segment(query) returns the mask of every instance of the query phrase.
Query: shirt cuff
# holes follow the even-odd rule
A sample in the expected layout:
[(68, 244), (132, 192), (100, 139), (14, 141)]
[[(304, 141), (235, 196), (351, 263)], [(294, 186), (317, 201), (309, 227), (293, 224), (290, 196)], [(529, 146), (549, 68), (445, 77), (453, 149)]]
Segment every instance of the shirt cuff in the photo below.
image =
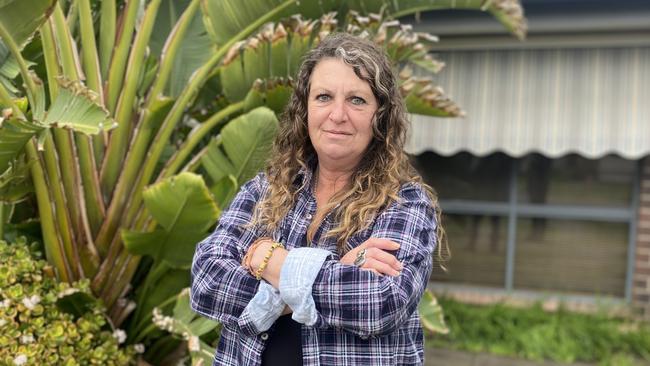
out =
[(312, 295), (312, 286), (324, 262), (331, 253), (327, 250), (315, 248), (295, 248), (289, 252), (284, 262), (281, 270), (279, 287), (281, 299), (293, 310), (292, 318), (297, 322), (310, 326), (315, 325), (317, 318), (317, 313), (314, 301)]
[(279, 317), (285, 308), (285, 304), (280, 297), (279, 291), (265, 281), (261, 281), (257, 292), (244, 309), (239, 319), (239, 325), (241, 329), (248, 328), (251, 324), (255, 329), (255, 334), (268, 330)]

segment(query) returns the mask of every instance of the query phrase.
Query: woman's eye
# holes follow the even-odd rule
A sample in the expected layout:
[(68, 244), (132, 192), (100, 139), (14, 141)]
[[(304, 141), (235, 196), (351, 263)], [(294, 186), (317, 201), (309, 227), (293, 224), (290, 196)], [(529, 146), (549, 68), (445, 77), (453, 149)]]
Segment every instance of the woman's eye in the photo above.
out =
[(363, 98), (357, 97), (352, 97), (351, 99), (351, 103), (354, 105), (362, 105), (366, 103), (366, 102)]
[(329, 95), (325, 94), (321, 94), (316, 96), (316, 100), (320, 101), (321, 102), (326, 102), (330, 100), (331, 99)]

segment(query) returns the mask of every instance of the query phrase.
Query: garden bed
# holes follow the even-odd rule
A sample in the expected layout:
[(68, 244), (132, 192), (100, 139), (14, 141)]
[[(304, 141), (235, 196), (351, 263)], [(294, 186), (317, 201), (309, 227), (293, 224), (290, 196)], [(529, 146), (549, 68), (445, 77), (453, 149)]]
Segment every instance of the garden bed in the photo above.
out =
[[(450, 332), (446, 335), (432, 335), (427, 338), (428, 353), (434, 352), (429, 358), (444, 360), (444, 355), (452, 355), (435, 349), (454, 350), (475, 353), (487, 353), (498, 356), (519, 359), (513, 364), (525, 365), (524, 360), (535, 361), (530, 365), (546, 365), (549, 360), (555, 364), (571, 364), (582, 363), (604, 365), (637, 365), (650, 363), (650, 325), (633, 319), (614, 317), (603, 314), (586, 314), (571, 312), (561, 306), (554, 312), (545, 311), (540, 303), (528, 308), (515, 308), (501, 304), (485, 305), (473, 305), (465, 304), (446, 298), (439, 298)], [(473, 359), (480, 356), (466, 356), (466, 360), (461, 362), (464, 356), (458, 355), (454, 365), (491, 365), (486, 362), (474, 363)]]

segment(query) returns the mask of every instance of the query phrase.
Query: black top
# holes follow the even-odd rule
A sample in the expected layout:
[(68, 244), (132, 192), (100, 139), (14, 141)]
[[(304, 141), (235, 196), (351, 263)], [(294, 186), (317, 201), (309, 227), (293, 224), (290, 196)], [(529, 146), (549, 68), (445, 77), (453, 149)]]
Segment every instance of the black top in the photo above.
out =
[(291, 313), (278, 318), (272, 327), (268, 332), (270, 336), (267, 342), (266, 347), (262, 355), (262, 366), (275, 366), (279, 365), (286, 366), (302, 366), (302, 343), (301, 324), (295, 321), (291, 317)]

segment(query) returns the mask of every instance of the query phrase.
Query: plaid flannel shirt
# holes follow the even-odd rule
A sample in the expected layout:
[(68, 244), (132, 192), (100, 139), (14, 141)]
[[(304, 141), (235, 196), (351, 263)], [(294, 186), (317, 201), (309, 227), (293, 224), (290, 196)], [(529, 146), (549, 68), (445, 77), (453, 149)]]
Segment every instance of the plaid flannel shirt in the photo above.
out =
[[(324, 235), (335, 223), (327, 215), (315, 233), (311, 247), (306, 248), (306, 231), (316, 210), (316, 202), (312, 192), (312, 172), (304, 169), (296, 181), (302, 186), (295, 204), (272, 235), (248, 226), (256, 203), (262, 198), (269, 186), (264, 174), (260, 174), (243, 186), (227, 210), (223, 212), (216, 230), (198, 245), (192, 265), (191, 305), (194, 311), (223, 323), (220, 341), (215, 356), (214, 365), (244, 366), (260, 365), (262, 352), (273, 328), (267, 330), (287, 302), (294, 310), (293, 318), (302, 323), (303, 365), (420, 365), (424, 364), (423, 337), (417, 307), (432, 271), (432, 255), (436, 241), (436, 224), (433, 206), (422, 187), (415, 183), (406, 183), (399, 192), (400, 202), (393, 203), (379, 214), (370, 227), (354, 235), (346, 244), (352, 249), (371, 237), (387, 238), (401, 244), (395, 254), (404, 267), (399, 277), (380, 276), (372, 272), (340, 263), (335, 238)], [(282, 270), (279, 291), (251, 276), (240, 263), (250, 244), (261, 235), (281, 238), (289, 253)]]

